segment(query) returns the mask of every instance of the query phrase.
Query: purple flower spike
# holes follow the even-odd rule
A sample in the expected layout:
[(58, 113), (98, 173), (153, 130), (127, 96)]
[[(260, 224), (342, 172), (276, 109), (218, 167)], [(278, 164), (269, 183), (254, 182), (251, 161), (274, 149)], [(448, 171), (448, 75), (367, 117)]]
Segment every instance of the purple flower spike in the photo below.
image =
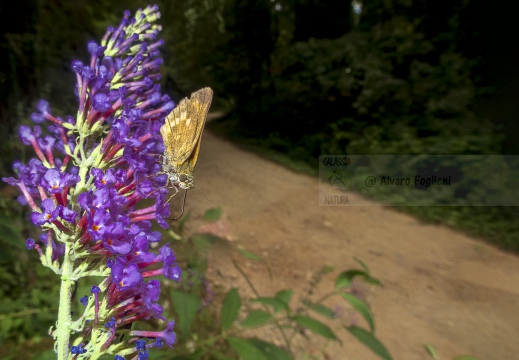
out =
[[(158, 276), (178, 280), (182, 275), (172, 250), (164, 246), (158, 255), (155, 244), (161, 240), (161, 233), (151, 230), (155, 222), (166, 229), (169, 225), (169, 206), (166, 202), (168, 177), (162, 171), (161, 160), (156, 156), (165, 150), (160, 130), (175, 104), (161, 89), (159, 82), (163, 61), (159, 49), (163, 42), (158, 35), (161, 28), (155, 21), (161, 17), (157, 6), (148, 6), (132, 16), (128, 10), (118, 26), (109, 28), (100, 42), (90, 41), (87, 45), (90, 58), (71, 62), (76, 82), (73, 90), (79, 104), (73, 116), (53, 117), (49, 102), (40, 99), (30, 119), (47, 127), (42, 138), (41, 127), (20, 126), (19, 135), (22, 142), (32, 147), (38, 156), (23, 164), (18, 162), (13, 166), (17, 176), (2, 179), (7, 183), (18, 187), (22, 193), (21, 199), (32, 208), (31, 221), (44, 230), (37, 241), (26, 239), (26, 249), (36, 249), (43, 264), (58, 274), (66, 269), (75, 278), (105, 274), (105, 279), (91, 289), (93, 296), (83, 296), (80, 301), (88, 311), (73, 334), (61, 329), (69, 321), (62, 316), (70, 317), (71, 305), (60, 298), (57, 338), (55, 346), (61, 358), (89, 356), (95, 352), (101, 356), (119, 353), (114, 359), (125, 360), (121, 355), (142, 360), (149, 359), (149, 348), (175, 344), (174, 322), (169, 322), (163, 332), (127, 330), (132, 336), (119, 337), (118, 328), (134, 329), (140, 325), (136, 322), (152, 318), (167, 322), (163, 308), (159, 303), (161, 289)], [(95, 332), (99, 335), (97, 343), (91, 340)]]

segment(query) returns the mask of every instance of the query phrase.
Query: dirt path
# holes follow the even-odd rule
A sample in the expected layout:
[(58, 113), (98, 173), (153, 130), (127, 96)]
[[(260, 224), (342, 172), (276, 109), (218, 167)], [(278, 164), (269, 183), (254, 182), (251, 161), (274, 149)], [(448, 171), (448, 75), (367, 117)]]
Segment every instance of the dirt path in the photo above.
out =
[[(385, 287), (362, 287), (375, 317), (378, 336), (387, 347), (395, 359), (410, 360), (430, 359), (423, 349), (423, 344), (433, 344), (443, 360), (450, 360), (454, 355), (471, 354), (485, 360), (510, 360), (519, 359), (519, 257), (504, 252), (442, 226), (427, 225), (409, 216), (385, 207), (319, 207), (317, 179), (296, 173), (244, 151), (206, 131), (194, 179), (212, 204), (197, 190), (191, 190), (185, 209), (192, 210), (192, 220), (187, 223), (191, 232), (200, 224), (199, 217), (209, 207), (220, 206), (231, 223), (232, 243), (216, 245), (211, 252), (210, 278), (226, 287), (239, 286), (241, 294), (250, 294), (246, 285), (230, 261), (230, 246), (238, 246), (265, 257), (273, 270), (274, 280), (270, 280), (264, 267), (246, 259), (241, 262), (262, 294), (269, 296), (281, 289), (292, 288), (302, 296), (312, 275), (324, 265), (336, 266), (337, 271), (324, 282), (323, 288), (329, 288), (338, 271), (359, 267), (351, 257), (358, 257), (368, 264), (374, 276), (381, 280)], [(329, 359), (378, 359), (368, 350), (342, 330), (343, 348), (333, 343), (325, 349)], [(316, 354), (323, 343), (312, 338), (311, 343), (305, 342), (304, 352)], [(344, 323), (351, 323), (351, 317), (345, 316)], [(338, 298), (329, 305), (343, 303)]]

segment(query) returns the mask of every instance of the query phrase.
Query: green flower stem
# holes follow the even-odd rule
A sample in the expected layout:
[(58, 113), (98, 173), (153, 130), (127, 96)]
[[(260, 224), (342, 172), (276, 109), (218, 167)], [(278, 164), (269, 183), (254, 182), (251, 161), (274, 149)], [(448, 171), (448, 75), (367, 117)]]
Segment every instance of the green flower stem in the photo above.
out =
[(70, 246), (66, 244), (65, 252), (62, 267), (61, 285), (60, 292), (58, 317), (56, 330), (57, 334), (57, 360), (64, 360), (68, 359), (69, 351), (70, 334), (71, 314), (71, 304), (74, 281), (72, 276), (73, 274), (73, 264), (70, 258)]

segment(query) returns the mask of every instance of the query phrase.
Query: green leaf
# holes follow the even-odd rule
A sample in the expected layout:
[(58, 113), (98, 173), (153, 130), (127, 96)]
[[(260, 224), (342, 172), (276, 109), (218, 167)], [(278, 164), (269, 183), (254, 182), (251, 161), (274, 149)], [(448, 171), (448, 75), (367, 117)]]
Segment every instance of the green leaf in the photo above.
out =
[(367, 282), (380, 286), (382, 285), (379, 280), (371, 276), (369, 273), (362, 270), (349, 270), (340, 274), (336, 279), (335, 287), (337, 288), (350, 287), (354, 277), (359, 276), (363, 278)]
[(370, 271), (367, 265), (362, 261), (356, 257), (353, 257), (354, 260), (360, 265), (361, 265), (361, 266), (368, 275), (370, 272)]
[(249, 339), (237, 338), (228, 338), (227, 340), (233, 349), (237, 351), (240, 357), (245, 360), (268, 360), (268, 359), (261, 350), (256, 347), (254, 343), (252, 343)]
[(329, 327), (323, 323), (315, 319), (308, 316), (302, 315), (296, 315), (291, 318), (299, 325), (319, 335), (329, 339), (336, 340), (340, 341)]
[(303, 303), (309, 308), (317, 313), (330, 319), (335, 319), (336, 317), (335, 313), (333, 310), (326, 306), (319, 303), (314, 304), (308, 301), (304, 301)]
[(460, 356), (456, 356), (453, 360), (480, 360), (482, 359), (473, 356), (465, 355), (458, 355)]
[(223, 212), (221, 208), (217, 207), (219, 208), (212, 208), (207, 210), (204, 214), (202, 218), (205, 221), (218, 221), (220, 218)]
[(427, 344), (425, 344), (424, 347), (428, 355), (429, 355), (435, 360), (440, 360), (435, 348), (434, 347), (434, 346)]
[(287, 306), (288, 308), (291, 299), (293, 295), (293, 291), (292, 289), (288, 289), (286, 290), (282, 290), (276, 293), (275, 298), (280, 300), (284, 302)]
[(354, 277), (359, 276), (363, 277), (365, 278), (370, 276), (365, 272), (361, 270), (348, 270), (338, 275), (336, 279), (335, 286), (337, 288), (350, 287), (352, 283)]
[(375, 332), (375, 326), (373, 318), (371, 313), (369, 309), (365, 303), (351, 294), (341, 292), (339, 294), (368, 322), (371, 332)]
[(251, 252), (244, 250), (240, 250), (241, 255), (248, 259), (255, 260), (265, 263), (265, 260), (261, 257)]
[(250, 328), (260, 326), (265, 324), (269, 322), (272, 318), (272, 316), (268, 313), (264, 311), (260, 310), (253, 310), (241, 324), (242, 326)]
[(371, 333), (364, 329), (354, 326), (349, 327), (345, 327), (351, 334), (381, 358), (385, 360), (392, 360), (392, 358), (388, 351), (382, 343)]
[(224, 300), (221, 311), (221, 325), (223, 330), (227, 330), (237, 318), (238, 316), (241, 305), (241, 300), (237, 288), (232, 288), (227, 294)]
[(292, 357), (283, 349), (275, 345), (261, 340), (256, 338), (251, 338), (247, 340), (257, 348), (260, 349), (267, 359), (272, 360), (292, 360)]
[(267, 297), (262, 297), (258, 298), (249, 300), (252, 302), (264, 304), (273, 307), (273, 308), (276, 313), (282, 310), (288, 311), (289, 309), (288, 305), (283, 301), (279, 299), (275, 298)]
[(188, 294), (175, 290), (171, 290), (172, 301), (178, 316), (178, 321), (180, 329), (182, 333), (185, 338), (190, 334), (190, 329), (196, 314), (201, 304), (201, 299), (197, 296), (192, 294)]
[(214, 244), (220, 240), (221, 239), (211, 234), (197, 234), (192, 237), (193, 243), (199, 250), (207, 250), (213, 244)]
[(12, 327), (12, 318), (8, 316), (6, 316), (0, 323), (0, 333), (4, 334), (8, 334)]

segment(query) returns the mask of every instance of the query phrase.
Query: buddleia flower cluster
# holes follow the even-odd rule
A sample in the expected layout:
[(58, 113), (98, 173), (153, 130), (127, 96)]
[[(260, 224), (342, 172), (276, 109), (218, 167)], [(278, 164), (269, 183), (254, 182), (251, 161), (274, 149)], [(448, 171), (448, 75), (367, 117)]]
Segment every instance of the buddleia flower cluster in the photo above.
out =
[[(13, 165), (18, 178), (3, 178), (5, 182), (19, 187), (22, 194), (18, 199), (32, 209), (31, 222), (42, 230), (40, 238), (27, 240), (26, 247), (38, 251), (41, 262), (61, 277), (58, 318), (56, 328), (51, 329), (58, 359), (96, 359), (109, 353), (117, 360), (127, 357), (148, 359), (148, 348), (175, 344), (174, 321), (167, 321), (159, 304), (160, 286), (157, 276), (179, 281), (181, 273), (174, 254), (168, 245), (158, 247), (162, 234), (152, 230), (153, 221), (167, 229), (170, 214), (167, 202), (166, 176), (162, 174), (157, 155), (163, 153), (163, 143), (159, 131), (165, 117), (175, 106), (172, 100), (162, 93), (159, 85), (161, 58), (158, 48), (164, 43), (156, 38), (161, 28), (156, 22), (161, 16), (156, 5), (137, 11), (133, 18), (127, 10), (118, 28), (109, 27), (100, 44), (93, 41), (88, 42), (89, 61), (85, 63), (78, 60), (71, 62), (77, 81), (75, 91), (78, 101), (78, 115), (64, 118), (53, 115), (48, 102), (41, 100), (37, 105), (38, 112), (30, 115), (36, 126), (20, 126), (19, 133), (21, 141), (33, 148), (36, 155), (25, 164), (17, 162)], [(104, 280), (92, 286), (90, 294), (80, 299), (85, 308), (83, 315), (72, 319), (71, 304), (78, 280), (92, 276), (103, 276)], [(162, 331), (139, 330), (139, 320), (161, 319), (165, 322)]]

